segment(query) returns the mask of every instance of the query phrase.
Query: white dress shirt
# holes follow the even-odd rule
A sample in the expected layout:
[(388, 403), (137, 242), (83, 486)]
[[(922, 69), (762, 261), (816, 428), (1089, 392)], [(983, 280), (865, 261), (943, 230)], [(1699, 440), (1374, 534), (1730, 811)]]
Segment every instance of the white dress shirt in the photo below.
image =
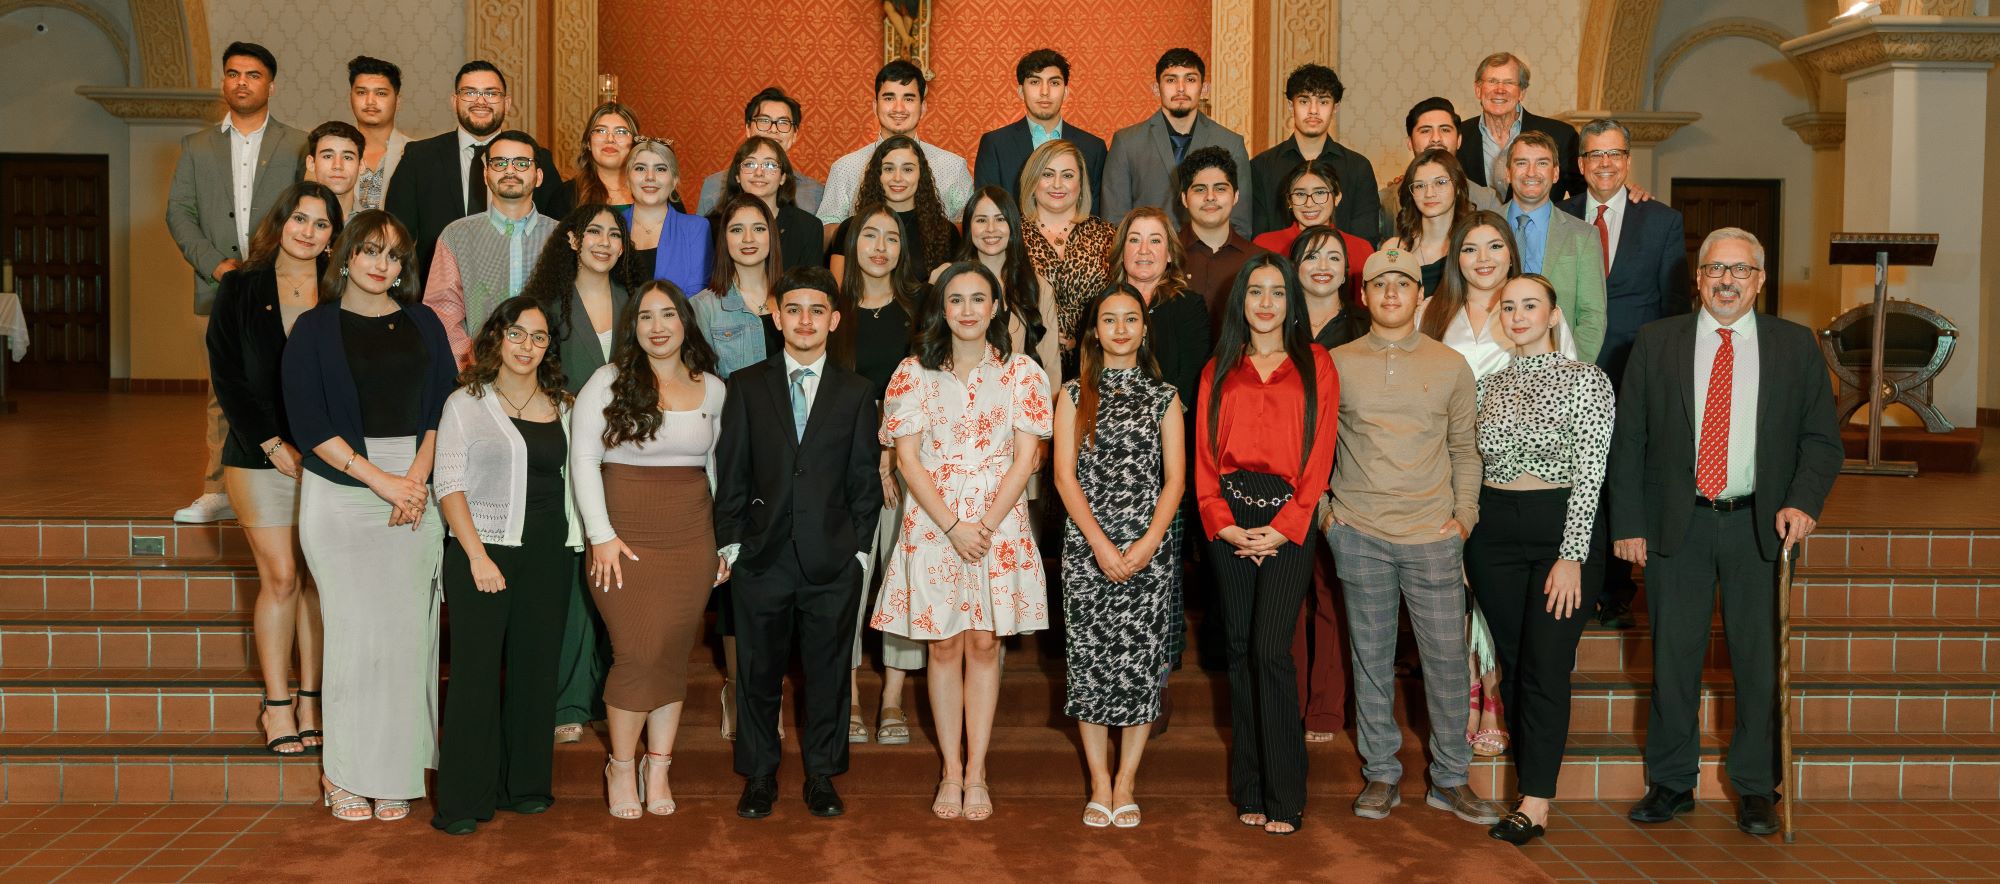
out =
[(461, 127), (456, 130), (459, 149), (459, 168), (458, 183), (461, 193), (461, 204), (465, 212), (470, 214), (470, 195), (467, 189), (473, 155), (477, 148), (484, 146), (486, 142), (475, 138)]
[(233, 114), (226, 114), (219, 129), (229, 137), (231, 150), (232, 191), (234, 200), (233, 216), (237, 233), (238, 257), (247, 256), (249, 236), (255, 220), (252, 216), (254, 189), (261, 146), (270, 118), (268, 109), (257, 128), (246, 134), (235, 127)]
[[(824, 224), (838, 224), (850, 217), (869, 159), (882, 139), (878, 139), (838, 159), (830, 167), (817, 215)], [(972, 175), (965, 160), (952, 152), (928, 142), (919, 141), (934, 181), (935, 187), (944, 212), (948, 218), (958, 218), (975, 189)]]
[[(1500, 329), (1498, 311), (1489, 311), (1486, 323), (1476, 332), (1471, 326), (1467, 310), (1461, 307), (1448, 325), (1441, 342), (1465, 356), (1477, 380), (1504, 368), (1513, 362), (1515, 348)], [(1557, 332), (1558, 352), (1573, 360), (1577, 358), (1574, 336), (1566, 318), (1561, 318)]]
[(1600, 202), (1586, 190), (1583, 220), (1594, 227), (1599, 205), (1605, 207), (1603, 217), (1607, 231), (1605, 255), (1606, 259), (1605, 267), (1607, 275), (1614, 264), (1622, 229), (1622, 218), (1629, 204), (1627, 187), (1622, 187), (1607, 201)]
[[(1758, 345), (1756, 315), (1753, 309), (1726, 327), (1735, 332), (1732, 341), (1734, 355), (1728, 443), (1726, 484), (1719, 497), (1724, 500), (1750, 494), (1755, 490), (1756, 420), (1758, 411), (1760, 354)], [(1698, 312), (1694, 359), (1694, 397), (1693, 401), (1694, 437), (1699, 448), (1714, 359), (1721, 340), (1718, 330), (1724, 328), (1704, 307)]]

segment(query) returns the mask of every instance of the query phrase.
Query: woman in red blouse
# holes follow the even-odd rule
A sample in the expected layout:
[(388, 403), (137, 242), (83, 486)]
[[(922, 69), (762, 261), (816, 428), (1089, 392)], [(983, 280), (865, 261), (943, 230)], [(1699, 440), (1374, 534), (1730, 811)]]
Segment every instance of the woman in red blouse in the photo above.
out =
[(1288, 835), (1302, 824), (1307, 759), (1290, 645), (1311, 576), (1315, 510), (1326, 488), (1333, 461), (1338, 411), (1338, 382), (1331, 356), (1311, 340), (1308, 314), (1293, 265), (1283, 256), (1264, 254), (1247, 261), (1232, 287), (1217, 348), (1201, 379), (1197, 412), (1197, 495), (1227, 636), (1232, 727), (1230, 789), (1241, 823)]

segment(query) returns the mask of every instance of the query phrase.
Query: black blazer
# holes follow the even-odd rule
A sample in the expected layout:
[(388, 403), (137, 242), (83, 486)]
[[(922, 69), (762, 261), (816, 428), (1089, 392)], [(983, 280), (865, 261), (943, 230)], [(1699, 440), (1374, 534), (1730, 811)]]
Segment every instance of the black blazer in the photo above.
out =
[[(408, 143), (390, 184), (384, 209), (401, 221), (416, 240), (418, 263), (415, 276), (420, 286), (426, 280), (437, 240), (446, 226), (467, 214), (458, 158), (457, 129), (453, 129), (433, 137)], [(537, 146), (535, 156), (544, 181), (535, 191), (534, 201), (539, 213), (560, 220), (574, 207), (573, 191), (550, 152)]]
[(805, 578), (815, 583), (831, 583), (870, 546), (883, 500), (879, 468), (881, 448), (876, 439), (877, 415), (873, 386), (861, 376), (827, 361), (801, 440), (793, 423), (783, 350), (765, 360), (740, 369), (730, 375), (718, 443), (714, 523), (717, 545), (742, 544), (735, 567), (762, 573), (785, 551), (793, 551)]
[[(974, 187), (993, 185), (1001, 186), (1018, 201), (1020, 195), (1018, 189), (1019, 177), (1033, 148), (1028, 121), (1024, 117), (1006, 126), (982, 134), (975, 158)], [(1077, 146), (1083, 156), (1089, 181), (1093, 210), (1100, 213), (1102, 184), (1107, 148), (1102, 139), (1065, 120), (1062, 124), (1062, 138)]]
[[(1631, 357), (1631, 369), (1619, 394), (1609, 466), (1612, 539), (1645, 538), (1651, 554), (1673, 555), (1687, 533), (1696, 498), (1694, 414), (1703, 404), (1694, 401), (1696, 313), (1661, 319), (1640, 330)], [(1756, 422), (1756, 468), (1751, 507), (1760, 550), (1766, 560), (1777, 560), (1781, 547), (1774, 520), (1779, 509), (1791, 507), (1817, 518), (1843, 462), (1844, 452), (1835, 416), (1830, 382), (1812, 330), (1768, 314), (1757, 314), (1759, 389)]]
[[(1579, 163), (1579, 132), (1567, 123), (1531, 113), (1522, 107), (1522, 132), (1533, 130), (1547, 133), (1559, 147), (1558, 162), (1560, 173), (1556, 191), (1550, 197), (1558, 202), (1585, 192), (1586, 185)], [(1463, 122), (1461, 145), (1456, 155), (1468, 179), (1475, 184), (1492, 187), (1483, 157), (1483, 136), (1478, 128), (1484, 124), (1476, 113)]]
[(275, 269), (269, 266), (237, 269), (222, 276), (207, 328), (206, 339), (211, 385), (230, 429), (221, 459), (225, 466), (252, 469), (274, 468), (261, 449), (273, 436), (292, 442), (282, 396), (281, 363), (287, 340), (279, 306)]
[[(359, 396), (343, 344), (338, 301), (328, 301), (298, 317), (284, 352), (282, 380), (288, 419), (305, 468), (330, 481), (360, 488), (363, 483), (341, 472), (340, 465), (326, 464), (312, 449), (338, 435), (362, 456), (367, 456)], [(456, 388), (457, 366), (443, 325), (430, 308), (420, 303), (403, 304), (401, 313), (416, 323), (430, 364), (425, 377), (412, 380), (423, 385), (421, 407), (426, 431), (436, 430), (445, 400)]]
[(1190, 289), (1173, 298), (1155, 301), (1149, 308), (1147, 319), (1149, 344), (1159, 366), (1161, 377), (1173, 386), (1179, 394), (1182, 405), (1191, 415), (1198, 389), (1202, 368), (1210, 359), (1213, 342), (1207, 305), (1201, 294)]
[[(1658, 200), (1631, 202), (1628, 197), (1611, 272), (1606, 281), (1608, 325), (1596, 362), (1604, 369), (1615, 387), (1620, 386), (1638, 329), (1657, 319), (1689, 311), (1693, 300), (1693, 282), (1687, 262), (1682, 214)], [(1564, 211), (1589, 223), (1592, 219), (1584, 216), (1588, 194), (1579, 194), (1557, 204)]]

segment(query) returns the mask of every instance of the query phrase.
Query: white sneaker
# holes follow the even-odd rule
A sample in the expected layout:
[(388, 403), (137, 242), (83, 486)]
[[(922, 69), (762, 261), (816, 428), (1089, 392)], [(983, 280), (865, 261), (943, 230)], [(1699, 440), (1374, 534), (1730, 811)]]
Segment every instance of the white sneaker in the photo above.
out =
[(174, 522), (198, 524), (209, 523), (235, 518), (235, 513), (229, 502), (227, 495), (220, 492), (203, 493), (187, 506), (176, 511), (173, 515)]

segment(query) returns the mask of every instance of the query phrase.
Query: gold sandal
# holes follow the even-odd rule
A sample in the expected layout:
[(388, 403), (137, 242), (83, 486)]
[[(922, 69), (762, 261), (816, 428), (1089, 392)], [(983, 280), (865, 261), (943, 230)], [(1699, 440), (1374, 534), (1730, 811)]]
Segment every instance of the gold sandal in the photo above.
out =
[(870, 734), (863, 718), (860, 705), (851, 705), (850, 717), (848, 725), (847, 741), (851, 744), (864, 744), (869, 742)]
[[(941, 779), (938, 790), (932, 809), (934, 816), (945, 821), (959, 818), (963, 812), (964, 785), (961, 780), (951, 779)], [(946, 787), (958, 788), (960, 792), (959, 800), (955, 802), (945, 802), (942, 797)]]

